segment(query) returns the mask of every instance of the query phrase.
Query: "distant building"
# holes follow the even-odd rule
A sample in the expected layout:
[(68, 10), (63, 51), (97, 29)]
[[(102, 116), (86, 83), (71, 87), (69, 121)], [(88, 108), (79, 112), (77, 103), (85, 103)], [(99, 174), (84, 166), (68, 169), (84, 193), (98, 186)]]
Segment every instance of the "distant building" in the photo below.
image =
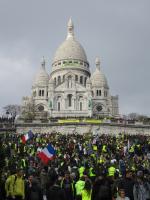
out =
[(100, 65), (100, 61), (97, 57), (95, 63), (96, 67), (95, 71), (91, 76), (90, 70), (90, 66), (85, 52), (83, 48), (80, 43), (76, 39), (74, 33), (74, 27), (71, 18), (68, 23), (68, 27), (66, 40), (62, 43), (56, 51), (54, 58), (52, 62), (52, 70), (50, 75), (46, 72), (45, 65), (45, 60), (42, 61), (41, 66), (33, 82), (32, 89), (32, 93), (31, 97), (23, 97), (23, 107), (25, 110), (30, 101), (35, 108), (34, 110), (35, 114), (43, 113), (47, 113), (49, 117), (86, 117), (109, 116), (116, 116), (119, 114), (118, 103), (118, 96), (111, 96), (109, 91), (109, 87), (105, 76), (102, 71)]

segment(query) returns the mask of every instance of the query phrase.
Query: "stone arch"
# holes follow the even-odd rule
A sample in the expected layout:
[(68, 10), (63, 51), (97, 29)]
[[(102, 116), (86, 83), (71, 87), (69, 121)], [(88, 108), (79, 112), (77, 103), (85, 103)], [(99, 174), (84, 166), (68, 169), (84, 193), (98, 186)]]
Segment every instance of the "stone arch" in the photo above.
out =
[(59, 112), (60, 111), (62, 107), (61, 106), (62, 96), (58, 94), (55, 98), (56, 102), (56, 108)]
[(73, 95), (72, 94), (68, 94), (67, 96), (68, 102), (68, 107), (72, 107), (72, 99)]
[(82, 96), (81, 94), (77, 96), (78, 104), (77, 102), (78, 106), (78, 110), (82, 111), (83, 109), (84, 103), (84, 99), (83, 94)]

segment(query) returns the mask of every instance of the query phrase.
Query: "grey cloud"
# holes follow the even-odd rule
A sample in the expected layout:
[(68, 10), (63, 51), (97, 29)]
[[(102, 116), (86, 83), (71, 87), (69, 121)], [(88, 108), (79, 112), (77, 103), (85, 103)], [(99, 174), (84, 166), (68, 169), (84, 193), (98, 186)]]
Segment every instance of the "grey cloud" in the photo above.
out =
[(34, 76), (40, 64), (41, 57), (45, 55), (47, 62), (47, 71), (50, 73), (52, 59), (57, 48), (66, 36), (66, 25), (68, 19), (71, 15), (75, 26), (75, 32), (77, 40), (81, 42), (87, 54), (91, 67), (91, 72), (95, 67), (94, 61), (96, 56), (100, 56), (102, 62), (101, 67), (107, 78), (112, 94), (118, 94), (120, 98), (120, 111), (123, 113), (136, 112), (150, 115), (150, 110), (148, 110), (150, 99), (149, 85), (150, 85), (149, 77), (150, 71), (150, 55), (149, 57), (150, 42), (149, 38), (150, 32), (150, 22), (149, 24), (150, 14), (149, 10), (150, 4), (149, 0), (142, 1), (140, 0), (128, 0), (124, 1), (116, 0), (113, 1), (109, 0), (105, 1), (99, 0), (92, 1), (90, 0), (82, 1), (78, 0), (74, 1), (66, 0), (61, 1), (59, 0), (52, 1), (48, 0), (28, 0), (24, 1), (14, 0), (0, 0), (0, 88), (1, 92), (0, 107), (2, 107), (9, 103), (20, 103), (22, 96), (30, 95), (30, 90)]

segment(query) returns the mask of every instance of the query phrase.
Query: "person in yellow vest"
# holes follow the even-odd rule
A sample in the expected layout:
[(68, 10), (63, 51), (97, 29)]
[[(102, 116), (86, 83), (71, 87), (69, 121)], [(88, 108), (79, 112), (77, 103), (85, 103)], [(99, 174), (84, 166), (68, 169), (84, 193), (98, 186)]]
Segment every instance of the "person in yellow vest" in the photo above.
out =
[(91, 200), (92, 188), (92, 184), (90, 180), (88, 178), (85, 182), (85, 184), (84, 188), (81, 193), (82, 199), (83, 200)]
[(131, 156), (135, 155), (134, 154), (134, 145), (132, 145), (129, 150), (130, 157)]
[(85, 167), (83, 166), (81, 166), (78, 171), (79, 171), (79, 176), (82, 177), (84, 173), (85, 169)]
[(105, 161), (105, 158), (102, 153), (99, 160), (100, 165), (101, 163), (102, 165)]
[(102, 147), (102, 153), (107, 153), (107, 149), (105, 143)]
[(5, 183), (5, 190), (7, 199), (11, 199), (11, 198), (13, 195), (12, 186), (11, 188), (12, 184), (11, 183), (15, 181), (15, 176), (14, 175), (10, 175), (10, 177), (9, 175)]
[(93, 150), (96, 151), (98, 150), (97, 145), (93, 145)]
[(93, 183), (94, 181), (96, 176), (95, 171), (93, 167), (90, 167), (89, 172), (89, 176), (92, 181)]
[(114, 178), (116, 171), (116, 167), (115, 169), (114, 165), (111, 165), (108, 169), (108, 176), (113, 176)]
[(6, 181), (5, 185), (5, 189), (7, 198), (11, 200), (11, 199), (18, 200), (23, 200), (25, 196), (25, 188), (24, 179), (22, 178), (23, 174), (23, 171), (19, 169), (18, 171), (17, 169), (17, 173), (9, 176)]
[(84, 190), (85, 182), (85, 177), (83, 176), (81, 177), (80, 178), (76, 183), (75, 185), (76, 193), (75, 197), (77, 197), (74, 199), (81, 199), (83, 188)]

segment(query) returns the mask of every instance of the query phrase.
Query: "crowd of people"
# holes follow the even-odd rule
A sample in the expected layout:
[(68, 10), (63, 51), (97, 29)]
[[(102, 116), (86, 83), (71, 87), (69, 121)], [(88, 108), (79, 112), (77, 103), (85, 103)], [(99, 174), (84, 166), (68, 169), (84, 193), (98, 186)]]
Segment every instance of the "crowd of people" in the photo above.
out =
[[(91, 133), (82, 135), (76, 133), (67, 135), (63, 135), (59, 133), (46, 133), (44, 134), (34, 133), (33, 137), (24, 144), (22, 142), (20, 134), (15, 133), (13, 134), (4, 134), (0, 136), (0, 200), (19, 200), (23, 199), (28, 200), (150, 200), (150, 137), (141, 135), (130, 135), (120, 134), (115, 136), (107, 135), (92, 135)], [(56, 152), (55, 157), (46, 164), (38, 156), (42, 149), (49, 144), (52, 145)]]

